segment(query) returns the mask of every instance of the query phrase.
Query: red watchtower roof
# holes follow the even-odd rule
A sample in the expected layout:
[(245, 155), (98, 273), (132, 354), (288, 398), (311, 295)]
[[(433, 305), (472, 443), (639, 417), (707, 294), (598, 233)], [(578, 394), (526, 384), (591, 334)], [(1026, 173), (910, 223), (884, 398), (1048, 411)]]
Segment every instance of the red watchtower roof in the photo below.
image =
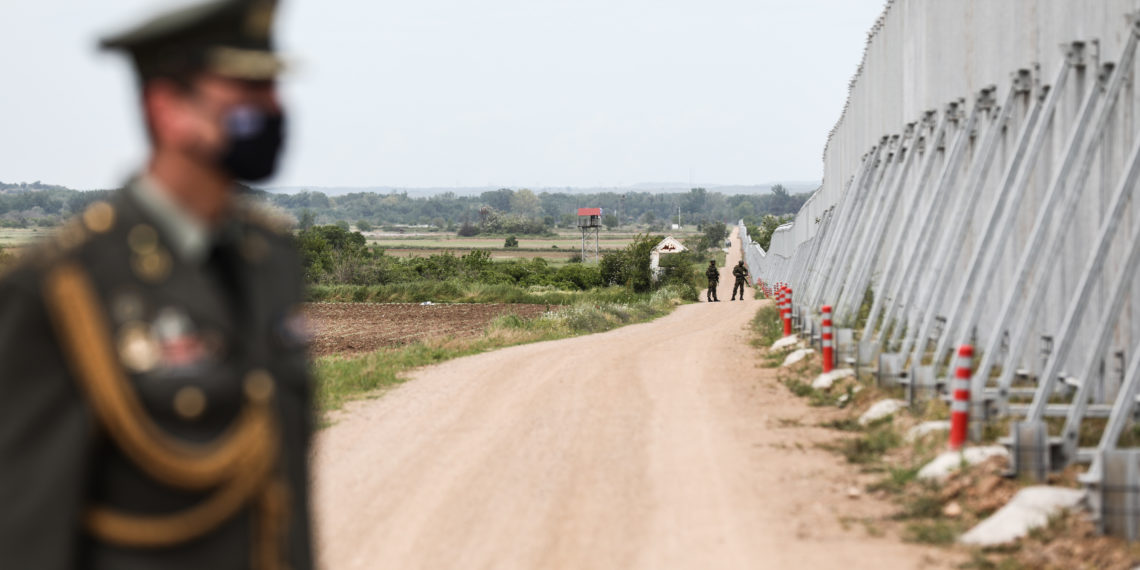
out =
[(577, 216), (602, 216), (602, 208), (579, 208)]

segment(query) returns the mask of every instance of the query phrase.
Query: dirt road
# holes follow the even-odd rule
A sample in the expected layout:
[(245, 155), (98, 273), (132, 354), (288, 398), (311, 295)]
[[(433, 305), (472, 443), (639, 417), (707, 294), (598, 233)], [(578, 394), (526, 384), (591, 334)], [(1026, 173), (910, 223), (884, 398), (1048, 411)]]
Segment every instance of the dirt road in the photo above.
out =
[[(316, 452), (315, 505), (321, 561), (327, 569), (512, 569), (933, 568), (939, 551), (898, 543), (853, 520), (882, 515), (888, 507), (864, 497), (848, 498), (848, 489), (866, 482), (854, 469), (813, 444), (835, 438), (835, 433), (815, 427), (823, 413), (788, 394), (769, 371), (758, 368), (745, 326), (760, 304), (748, 294), (748, 301), (688, 305), (657, 321), (585, 337), (516, 347), (445, 363), (419, 372), (412, 381), (378, 399), (359, 402), (333, 426), (319, 434)], [(734, 250), (721, 282), (720, 298), (729, 299), (733, 279), (727, 271), (740, 255)]]

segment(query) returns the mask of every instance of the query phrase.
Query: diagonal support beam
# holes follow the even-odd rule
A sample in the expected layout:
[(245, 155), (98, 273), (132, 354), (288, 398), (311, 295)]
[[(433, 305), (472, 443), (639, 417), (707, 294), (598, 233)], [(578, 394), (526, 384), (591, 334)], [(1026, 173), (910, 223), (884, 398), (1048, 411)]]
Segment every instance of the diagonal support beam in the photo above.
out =
[(927, 342), (938, 316), (938, 308), (942, 306), (948, 288), (955, 261), (961, 252), (969, 226), (968, 222), (979, 205), (983, 189), (997, 154), (996, 149), (1001, 134), (1011, 115), (1018, 89), (1018, 81), (1010, 85), (1004, 101), (997, 110), (997, 116), (987, 131), (975, 159), (974, 167), (966, 182), (967, 193), (963, 207), (956, 209), (955, 219), (950, 222), (951, 234), (944, 242), (946, 246), (942, 260), (936, 272), (930, 298), (917, 300), (922, 313), (921, 324), (916, 333), (909, 329), (900, 352), (914, 365), (918, 365), (927, 347)]
[[(940, 339), (934, 357), (936, 363), (946, 354), (952, 340), (958, 345), (972, 343), (971, 336), (984, 308), (981, 297), (975, 294), (968, 309), (964, 308), (970, 298), (971, 290), (985, 290), (994, 279), (1002, 251), (994, 245), (1007, 243), (1015, 225), (1013, 221), (1020, 209), (1028, 182), (1048, 133), (1059, 96), (1063, 92), (1072, 67), (1072, 62), (1067, 57), (1061, 64), (1052, 86), (1047, 88), (1044, 99), (1034, 110), (1030, 120), (1025, 123), (1026, 130), (1032, 125), (1032, 133), (1026, 137), (1024, 128), (1015, 155), (1006, 172), (1000, 193), (999, 202), (991, 213), (985, 233), (979, 241), (976, 252), (966, 279), (961, 284), (959, 293), (948, 316), (945, 332)], [(960, 329), (959, 335), (955, 337), (953, 332)]]

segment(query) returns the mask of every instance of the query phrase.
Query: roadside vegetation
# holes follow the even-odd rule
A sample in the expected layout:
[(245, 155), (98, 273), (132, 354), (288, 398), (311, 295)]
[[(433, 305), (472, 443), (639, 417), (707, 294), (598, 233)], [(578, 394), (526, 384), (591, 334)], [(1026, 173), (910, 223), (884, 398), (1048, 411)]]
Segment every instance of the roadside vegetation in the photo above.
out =
[[(826, 390), (813, 388), (811, 383), (822, 371), (818, 355), (813, 355), (789, 367), (780, 367), (790, 350), (772, 351), (769, 347), (783, 336), (777, 308), (771, 305), (761, 308), (752, 322), (753, 344), (760, 351), (764, 367), (779, 368), (778, 380), (796, 395), (821, 408), (821, 426), (836, 431), (835, 441), (820, 445), (872, 477), (872, 482), (859, 492), (876, 499), (893, 502), (896, 507), (892, 515), (882, 518), (843, 522), (845, 526), (858, 522), (875, 537), (889, 531), (909, 542), (937, 545), (951, 549), (965, 560), (958, 568), (981, 570), (1010, 570), (1048, 568), (1131, 568), (1140, 562), (1140, 550), (1118, 539), (1098, 536), (1083, 513), (1069, 513), (1051, 519), (1048, 526), (1009, 546), (980, 549), (956, 544), (959, 536), (1004, 506), (1018, 490), (1036, 482), (1005, 478), (1008, 462), (999, 456), (973, 466), (963, 466), (942, 482), (920, 479), (919, 470), (946, 449), (947, 431), (936, 430), (923, 435), (912, 429), (925, 422), (950, 419), (948, 406), (939, 400), (927, 400), (883, 418), (861, 424), (857, 419), (875, 403), (886, 398), (905, 399), (901, 387), (886, 388), (878, 386), (873, 376), (865, 374), (836, 383)], [(1077, 466), (1051, 476), (1048, 484), (1077, 487)], [(996, 438), (1009, 432), (1000, 428), (986, 430), (986, 445), (995, 445)]]
[(309, 298), (314, 301), (396, 302), (493, 302), (571, 304), (585, 291), (605, 299), (628, 300), (629, 295), (647, 293), (667, 285), (677, 288), (685, 300), (697, 300), (697, 289), (706, 286), (699, 266), (718, 254), (707, 251), (712, 247), (719, 248), (728, 231), (723, 223), (707, 224), (705, 233), (691, 239), (690, 251), (662, 256), (660, 273), (655, 278), (650, 267), (650, 252), (665, 236), (638, 234), (626, 248), (605, 254), (599, 264), (569, 263), (557, 267), (543, 258), (494, 261), (487, 250), (475, 250), (460, 256), (447, 252), (421, 257), (389, 256), (382, 247), (370, 247), (362, 234), (337, 225), (316, 226), (299, 232), (296, 238), (307, 280), (312, 286)]
[(537, 318), (526, 319), (513, 315), (503, 315), (490, 323), (482, 336), (474, 338), (433, 338), (402, 347), (382, 350), (354, 357), (326, 357), (316, 360), (315, 371), (318, 379), (317, 404), (322, 414), (341, 408), (346, 401), (402, 383), (411, 369), (469, 355), (514, 345), (606, 331), (623, 325), (648, 321), (666, 314), (674, 307), (685, 302), (678, 287), (666, 286), (649, 293), (628, 295), (623, 299), (609, 290), (599, 295), (585, 294), (572, 305), (549, 311)]
[(660, 271), (655, 277), (650, 267), (650, 252), (664, 237), (659, 235), (637, 235), (626, 248), (606, 254), (598, 264), (571, 263), (555, 269), (543, 259), (492, 261), (487, 251), (473, 251), (465, 255), (439, 254), (424, 258), (388, 256), (382, 249), (368, 247), (363, 236), (337, 225), (317, 226), (301, 231), (297, 237), (308, 278), (315, 283), (310, 290), (310, 300), (352, 302), (416, 302), (511, 303), (546, 304), (548, 310), (534, 319), (505, 314), (492, 321), (481, 336), (461, 338), (453, 337), (430, 338), (407, 345), (349, 357), (334, 356), (319, 358), (316, 364), (318, 406), (322, 413), (341, 407), (346, 401), (402, 382), (408, 370), (454, 358), (513, 345), (605, 331), (626, 324), (644, 322), (668, 313), (676, 305), (697, 300), (697, 289), (704, 286), (704, 277), (699, 268), (718, 255), (708, 249), (722, 246), (728, 230), (724, 224), (709, 224), (705, 232), (689, 243), (693, 250), (661, 256)]

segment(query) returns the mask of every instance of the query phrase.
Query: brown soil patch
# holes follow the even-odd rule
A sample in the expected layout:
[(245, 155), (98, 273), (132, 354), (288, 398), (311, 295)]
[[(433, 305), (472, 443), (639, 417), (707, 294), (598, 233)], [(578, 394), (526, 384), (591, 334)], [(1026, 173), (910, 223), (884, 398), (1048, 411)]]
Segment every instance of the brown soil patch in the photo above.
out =
[(429, 337), (472, 337), (481, 334), (493, 319), (504, 314), (514, 314), (524, 318), (534, 318), (547, 310), (547, 305), (521, 304), (440, 304), (424, 306), (412, 303), (382, 304), (370, 303), (311, 303), (305, 309), (314, 336), (311, 346), (312, 356), (347, 355), (407, 344)]

